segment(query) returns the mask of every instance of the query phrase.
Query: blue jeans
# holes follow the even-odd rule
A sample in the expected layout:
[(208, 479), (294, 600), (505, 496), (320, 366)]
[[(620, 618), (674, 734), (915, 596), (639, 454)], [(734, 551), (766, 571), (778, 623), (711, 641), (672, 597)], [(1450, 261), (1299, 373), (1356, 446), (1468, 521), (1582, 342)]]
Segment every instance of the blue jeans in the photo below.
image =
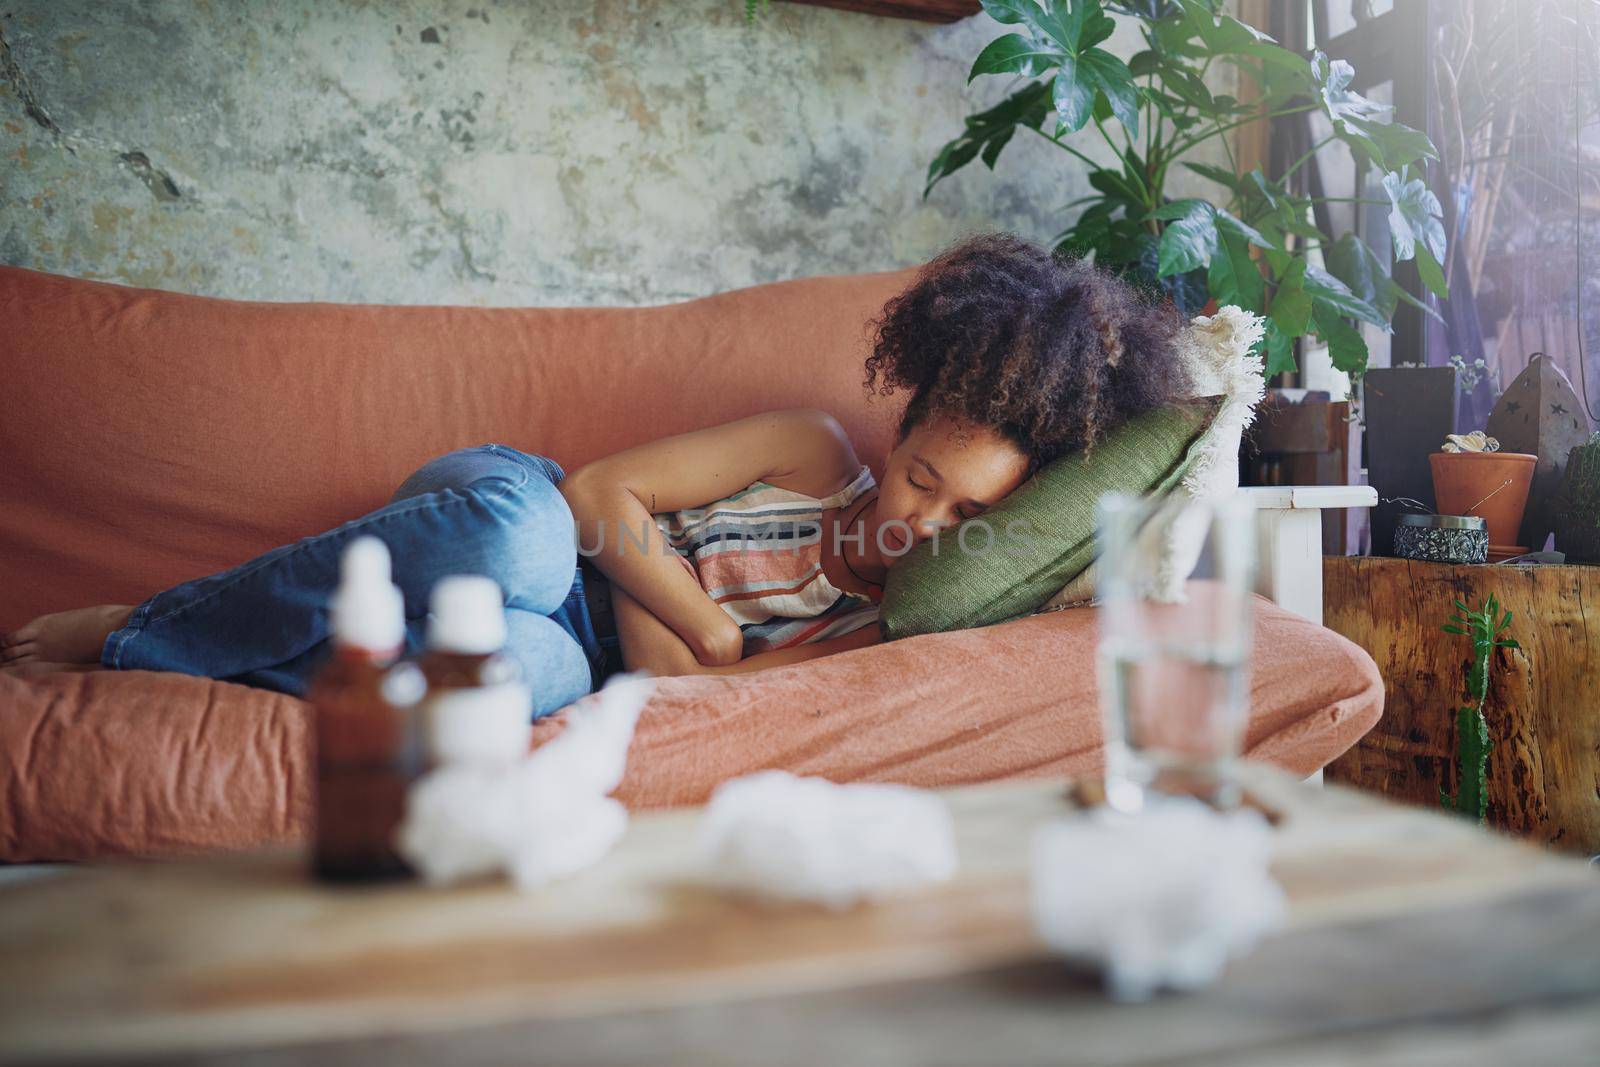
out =
[(394, 579), (405, 597), (406, 653), (415, 655), (424, 647), (429, 593), (439, 577), (465, 573), (488, 575), (500, 584), (505, 600), (508, 633), (507, 652), (520, 662), (534, 695), (532, 716), (543, 716), (600, 687), (608, 673), (607, 642), (613, 649), (617, 638), (598, 639), (587, 607), (571, 512), (556, 486), (566, 475), (554, 460), (489, 443), (449, 453), (427, 463), (408, 478), (385, 506), (326, 532), (272, 550), (237, 567), (162, 591), (135, 608), (125, 626), (107, 636), (100, 661), (107, 668), (177, 671), (301, 695), (330, 651), (328, 603), (338, 580), (340, 554), (351, 538), (377, 535), (390, 549)]

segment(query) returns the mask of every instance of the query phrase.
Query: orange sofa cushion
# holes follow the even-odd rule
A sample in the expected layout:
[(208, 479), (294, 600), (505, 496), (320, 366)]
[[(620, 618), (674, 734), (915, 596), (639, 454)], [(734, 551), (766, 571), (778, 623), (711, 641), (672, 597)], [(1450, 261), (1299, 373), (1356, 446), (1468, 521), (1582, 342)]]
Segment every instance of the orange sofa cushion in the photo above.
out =
[[(639, 722), (618, 796), (633, 810), (703, 802), (719, 781), (773, 767), (842, 781), (887, 781), (934, 787), (1000, 779), (1090, 773), (1101, 767), (1101, 734), (1094, 666), (1094, 608), (1074, 608), (980, 629), (925, 635), (747, 675), (661, 679)], [(51, 675), (31, 682), (0, 675), (0, 860), (12, 862), (243, 847), (299, 841), (309, 833), (313, 786), (309, 747), (309, 705), (286, 695), (205, 679), (149, 671)], [(1379, 718), (1384, 691), (1372, 660), (1353, 643), (1263, 600), (1259, 603), (1246, 754), (1307, 774), (1355, 743)], [(537, 724), (535, 745), (554, 737), (580, 703)]]

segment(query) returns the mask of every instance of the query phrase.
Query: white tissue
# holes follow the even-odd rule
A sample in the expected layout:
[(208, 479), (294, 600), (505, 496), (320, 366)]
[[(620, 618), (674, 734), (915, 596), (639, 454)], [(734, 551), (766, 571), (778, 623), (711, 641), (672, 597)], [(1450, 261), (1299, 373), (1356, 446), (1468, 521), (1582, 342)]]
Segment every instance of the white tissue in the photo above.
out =
[(428, 883), (441, 884), (505, 870), (520, 888), (531, 888), (574, 873), (597, 862), (616, 844), (627, 824), (626, 809), (608, 795), (620, 783), (638, 714), (654, 688), (654, 679), (643, 671), (613, 675), (596, 695), (585, 698), (568, 711), (568, 724), (561, 734), (526, 757), (506, 765), (462, 763), (444, 766), (424, 776), (410, 788), (406, 818), (397, 831), (396, 845), (402, 855)]
[(1271, 830), (1265, 820), (1252, 809), (1220, 813), (1192, 799), (1172, 798), (1153, 804), (1138, 815), (1121, 815), (1106, 809), (1049, 822), (1035, 832), (1033, 855), (1032, 892), (1034, 924), (1039, 936), (1057, 952), (1102, 966), (1107, 989), (1116, 999), (1144, 999), (1162, 987), (1191, 991), (1216, 979), (1229, 959), (1246, 953), (1263, 934), (1281, 926), (1287, 913), (1283, 891), (1270, 875)]
[(817, 777), (801, 777), (774, 769), (727, 781), (715, 789), (701, 823), (700, 845), (708, 882), (779, 899), (812, 901), (841, 909), (865, 899), (875, 899), (952, 878), (957, 862), (952, 819), (944, 802), (933, 793), (887, 784), (837, 784)]

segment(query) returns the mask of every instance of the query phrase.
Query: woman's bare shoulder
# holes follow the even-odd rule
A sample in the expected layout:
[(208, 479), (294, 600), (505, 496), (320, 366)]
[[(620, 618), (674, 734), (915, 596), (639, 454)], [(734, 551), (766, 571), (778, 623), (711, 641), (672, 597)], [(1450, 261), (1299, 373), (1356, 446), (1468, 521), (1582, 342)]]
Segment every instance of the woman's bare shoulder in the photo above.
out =
[(810, 496), (821, 498), (836, 492), (856, 478), (862, 465), (846, 430), (834, 416), (820, 408), (802, 407), (776, 410), (768, 414), (782, 422), (788, 447), (784, 451), (793, 457), (789, 469), (780, 474), (770, 475), (765, 481), (770, 484)]

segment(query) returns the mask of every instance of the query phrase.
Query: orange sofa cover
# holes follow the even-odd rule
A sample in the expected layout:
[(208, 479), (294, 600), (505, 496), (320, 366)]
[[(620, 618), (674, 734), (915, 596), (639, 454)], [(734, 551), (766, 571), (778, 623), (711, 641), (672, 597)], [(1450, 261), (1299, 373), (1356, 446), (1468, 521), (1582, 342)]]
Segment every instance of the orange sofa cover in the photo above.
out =
[[(408, 472), (439, 452), (491, 440), (552, 457), (568, 469), (635, 443), (775, 407), (820, 406), (838, 416), (872, 471), (880, 475), (901, 398), (868, 400), (860, 386), (870, 318), (916, 271), (804, 278), (658, 307), (504, 309), (241, 302), (179, 295), (0, 267), (0, 629), (42, 612), (100, 602), (138, 602), (164, 587), (227, 567), (380, 506)], [(846, 780), (896, 780), (924, 786), (1096, 768), (1100, 740), (1091, 660), (1093, 612), (1062, 611), (975, 631), (920, 637), (736, 678), (664, 679), (642, 718), (621, 795), (634, 808), (700, 801), (721, 778), (771, 765)], [(0, 860), (65, 859), (129, 852), (244, 846), (296, 839), (308, 826), (307, 706), (288, 696), (205, 679), (148, 672), (103, 672), (0, 681)], [(1306, 773), (1347, 749), (1381, 714), (1382, 686), (1369, 656), (1341, 637), (1262, 602), (1248, 751)]]

